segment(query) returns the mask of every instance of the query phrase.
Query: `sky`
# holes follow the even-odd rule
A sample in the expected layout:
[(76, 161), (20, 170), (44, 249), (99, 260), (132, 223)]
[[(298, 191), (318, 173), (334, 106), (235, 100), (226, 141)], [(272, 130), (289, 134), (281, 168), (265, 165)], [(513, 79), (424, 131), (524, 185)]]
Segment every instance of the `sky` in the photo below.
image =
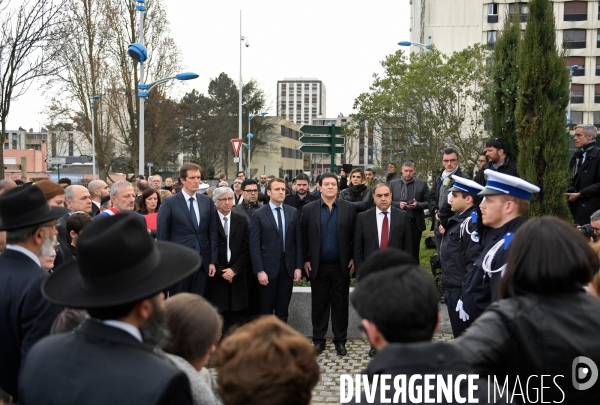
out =
[[(170, 97), (178, 98), (193, 89), (206, 94), (210, 80), (225, 72), (238, 84), (240, 71), (240, 9), (242, 13), (242, 35), (248, 38), (250, 47), (242, 46), (242, 75), (244, 83), (254, 78), (266, 94), (269, 115), (276, 115), (276, 81), (287, 78), (317, 78), (325, 84), (327, 92), (326, 116), (333, 117), (352, 114), (354, 100), (358, 95), (369, 90), (374, 73), (382, 73), (380, 62), (399, 48), (398, 41), (409, 40), (410, 0), (374, 0), (370, 1), (312, 0), (295, 1), (255, 0), (240, 1), (236, 0), (209, 1), (199, 0), (164, 0), (171, 29), (171, 33), (181, 52), (184, 70), (199, 73), (198, 79), (173, 86)], [(24, 128), (38, 130), (47, 122), (43, 112), (45, 104), (52, 94), (42, 94), (41, 83), (34, 83), (25, 95), (13, 102), (7, 119), (8, 129)]]

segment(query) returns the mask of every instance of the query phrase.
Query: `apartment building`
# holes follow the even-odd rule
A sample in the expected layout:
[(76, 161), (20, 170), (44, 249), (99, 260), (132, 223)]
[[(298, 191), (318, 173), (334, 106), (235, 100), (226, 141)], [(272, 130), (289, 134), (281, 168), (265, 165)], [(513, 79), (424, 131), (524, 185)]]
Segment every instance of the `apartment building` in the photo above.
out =
[(323, 82), (317, 79), (291, 78), (277, 81), (277, 115), (294, 123), (299, 124), (311, 124), (313, 119), (326, 116), (326, 88)]

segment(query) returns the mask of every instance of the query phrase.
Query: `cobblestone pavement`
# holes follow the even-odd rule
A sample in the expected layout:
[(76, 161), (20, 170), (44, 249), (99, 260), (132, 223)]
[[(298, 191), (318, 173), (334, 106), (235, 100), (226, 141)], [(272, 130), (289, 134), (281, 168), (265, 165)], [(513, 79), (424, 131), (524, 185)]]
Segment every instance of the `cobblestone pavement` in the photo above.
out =
[[(321, 370), (321, 375), (320, 380), (313, 393), (312, 405), (318, 405), (335, 403), (339, 403), (340, 399), (340, 374), (358, 374), (368, 365), (369, 361), (368, 352), (370, 348), (370, 344), (365, 340), (359, 339), (354, 339), (347, 342), (346, 346), (348, 354), (342, 357), (337, 355), (333, 343), (329, 340), (326, 345), (326, 349), (322, 354), (318, 356), (318, 360)], [(434, 337), (433, 341), (447, 341), (453, 339), (453, 335), (449, 333), (437, 332)]]

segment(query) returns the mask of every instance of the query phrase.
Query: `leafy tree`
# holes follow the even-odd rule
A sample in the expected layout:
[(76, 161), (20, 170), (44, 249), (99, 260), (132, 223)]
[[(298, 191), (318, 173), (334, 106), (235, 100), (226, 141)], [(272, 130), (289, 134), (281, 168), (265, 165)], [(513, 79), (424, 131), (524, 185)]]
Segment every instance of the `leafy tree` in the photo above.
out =
[(519, 149), (518, 170), (523, 178), (539, 186), (542, 190), (532, 198), (530, 212), (531, 216), (552, 215), (568, 219), (569, 212), (566, 200), (563, 194), (567, 188), (568, 172), (566, 165), (568, 149), (567, 138), (565, 134), (566, 119), (565, 112), (568, 102), (569, 92), (568, 88), (569, 76), (561, 54), (557, 51), (554, 16), (551, 3), (547, 0), (531, 0), (529, 4), (529, 15), (520, 57), (520, 89), (516, 112), (516, 120), (518, 124), (518, 145)]
[(411, 53), (410, 64), (404, 52), (400, 50), (386, 58), (382, 63), (385, 72), (381, 78), (376, 74), (369, 92), (358, 96), (354, 104), (359, 116), (368, 121), (368, 125), (381, 128), (382, 138), (383, 159), (398, 162), (412, 158), (423, 176), (439, 170), (441, 153), (444, 147), (453, 146), (459, 150), (463, 166), (467, 166), (467, 170), (474, 167), (478, 151), (482, 142), (483, 132), (482, 127), (489, 86), (486, 67), (487, 50), (482, 46), (472, 46), (448, 56), (433, 48), (430, 52)]
[(519, 14), (506, 16), (504, 27), (495, 44), (493, 53), (492, 90), (490, 100), (491, 132), (493, 136), (505, 138), (508, 145), (508, 151), (516, 157), (518, 152), (517, 143), (517, 124), (515, 120), (515, 111), (517, 103), (519, 87), (519, 48), (521, 41), (521, 26)]

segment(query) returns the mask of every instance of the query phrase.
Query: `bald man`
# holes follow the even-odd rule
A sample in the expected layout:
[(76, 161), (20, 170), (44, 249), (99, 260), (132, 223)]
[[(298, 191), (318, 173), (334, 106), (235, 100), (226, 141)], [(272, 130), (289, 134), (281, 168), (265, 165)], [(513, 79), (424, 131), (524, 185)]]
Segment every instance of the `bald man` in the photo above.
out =
[(91, 217), (96, 216), (100, 211), (101, 201), (103, 197), (110, 195), (110, 189), (106, 182), (99, 180), (92, 180), (88, 185), (88, 190), (90, 194), (92, 202), (92, 208)]
[(2, 179), (4, 180), (0, 180), (0, 194), (2, 194), (7, 191), (13, 188), (17, 187), (17, 185), (13, 180), (7, 179)]

